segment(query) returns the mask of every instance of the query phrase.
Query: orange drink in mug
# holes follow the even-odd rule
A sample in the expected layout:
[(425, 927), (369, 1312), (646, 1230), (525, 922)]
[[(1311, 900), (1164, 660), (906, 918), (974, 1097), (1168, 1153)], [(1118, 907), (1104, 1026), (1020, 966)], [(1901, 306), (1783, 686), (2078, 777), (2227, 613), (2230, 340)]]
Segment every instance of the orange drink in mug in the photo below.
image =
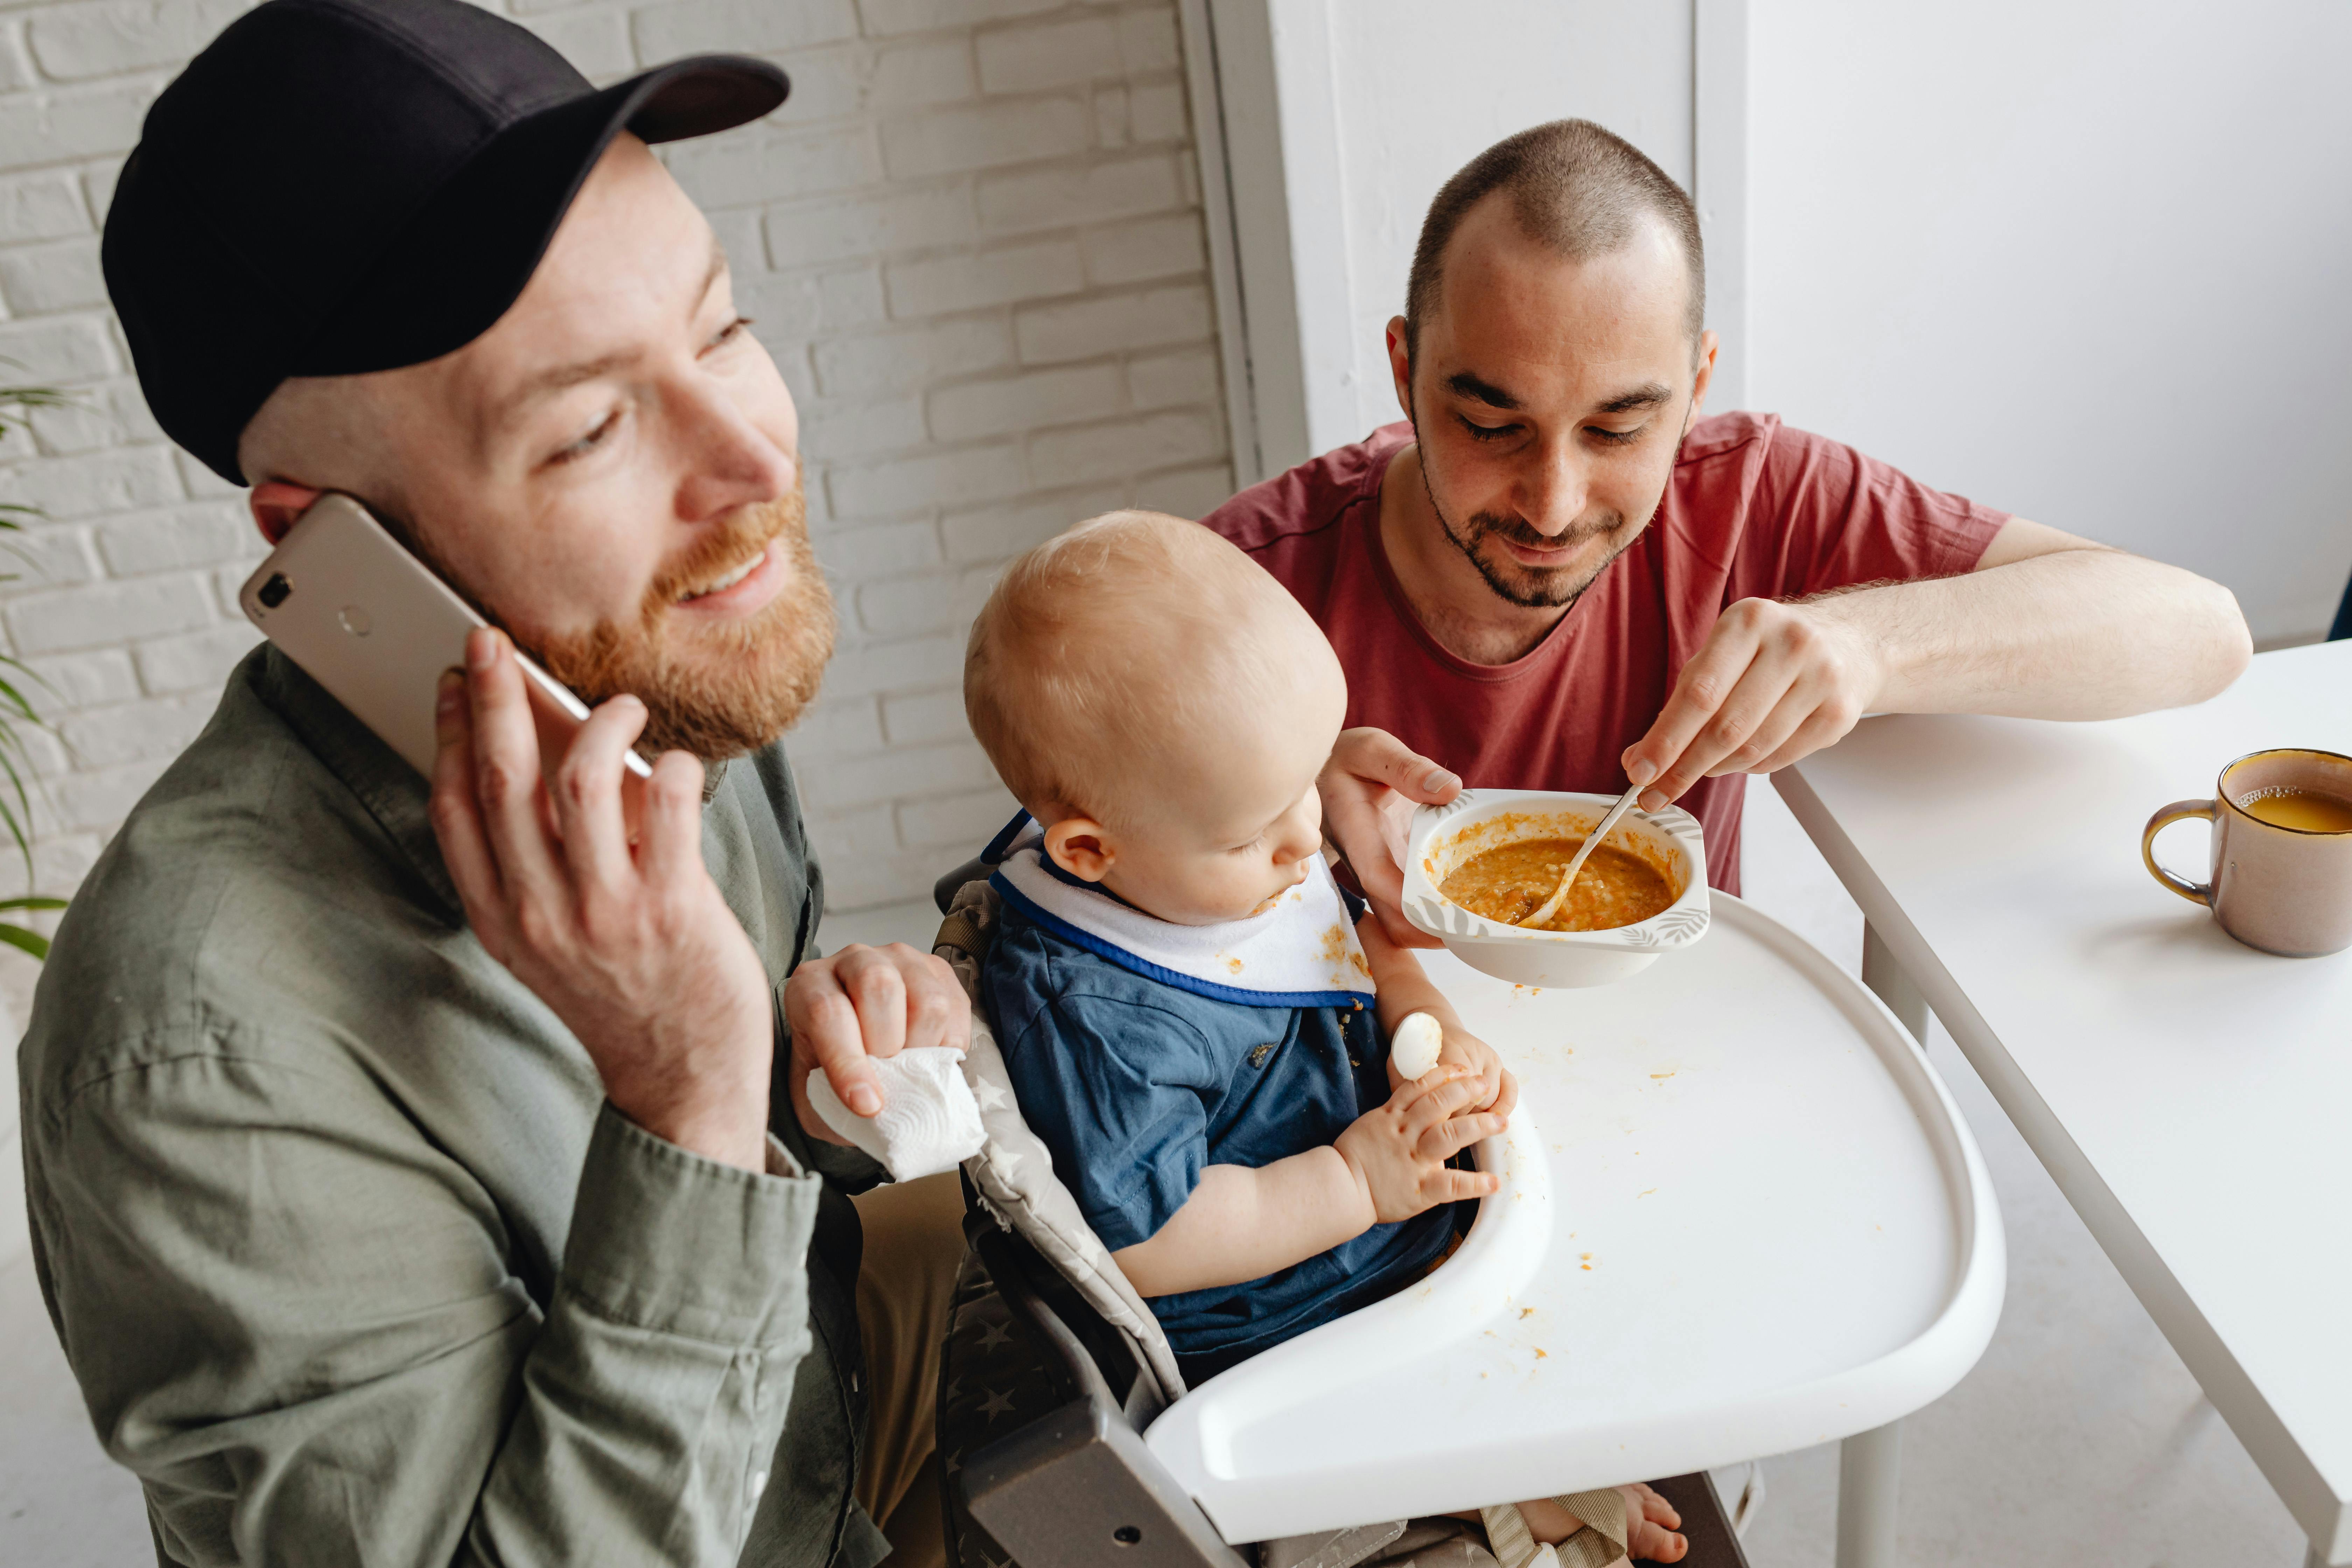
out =
[[(2223, 931), (2252, 948), (2288, 956), (2319, 956), (2352, 947), (2352, 757), (2315, 749), (2284, 748), (2249, 753), (2221, 770), (2213, 799), (2175, 802), (2155, 813), (2143, 830), (2143, 859), (2151, 875), (2180, 896), (2208, 905)], [(2154, 840), (2162, 827), (2187, 817), (2204, 817), (2212, 823), (2209, 879), (2194, 882), (2162, 866), (2154, 855)]]

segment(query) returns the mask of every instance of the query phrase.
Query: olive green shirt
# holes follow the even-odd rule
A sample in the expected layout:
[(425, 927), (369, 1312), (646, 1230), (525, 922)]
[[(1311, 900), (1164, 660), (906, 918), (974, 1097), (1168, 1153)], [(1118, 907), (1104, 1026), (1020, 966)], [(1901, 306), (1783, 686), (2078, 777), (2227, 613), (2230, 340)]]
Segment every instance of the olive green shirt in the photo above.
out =
[[(470, 935), (428, 824), (425, 781), (283, 657), (263, 647), (238, 668), (209, 727), (135, 808), (65, 915), (18, 1058), (28, 1205), (43, 1294), (104, 1446), (142, 1481), (162, 1563), (871, 1565), (887, 1546), (849, 1496), (866, 1423), (853, 1297), (860, 1237), (845, 1194), (879, 1177), (865, 1155), (807, 1141), (787, 1111), (775, 1118), (766, 1175), (684, 1152), (614, 1111), (578, 1040)], [(813, 944), (821, 900), (786, 760), (774, 746), (722, 770), (705, 811), (705, 860), (779, 987)]]

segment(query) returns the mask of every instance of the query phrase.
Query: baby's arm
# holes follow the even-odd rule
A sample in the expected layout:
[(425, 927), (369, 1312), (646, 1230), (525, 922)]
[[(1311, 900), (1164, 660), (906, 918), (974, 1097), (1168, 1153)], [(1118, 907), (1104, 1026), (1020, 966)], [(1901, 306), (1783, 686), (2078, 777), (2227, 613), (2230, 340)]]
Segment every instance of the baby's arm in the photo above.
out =
[(1115, 1252), (1114, 1258), (1139, 1294), (1148, 1298), (1247, 1281), (1306, 1260), (1360, 1235), (1373, 1225), (1405, 1219), (1440, 1203), (1486, 1195), (1499, 1184), (1494, 1175), (1446, 1168), (1445, 1162), (1463, 1147), (1501, 1130), (1503, 1118), (1491, 1114), (1462, 1114), (1485, 1089), (1475, 1075), (1439, 1070), (1398, 1089), (1390, 1101), (1360, 1118), (1334, 1143), (1261, 1166), (1209, 1165), (1185, 1204), (1150, 1239)]
[[(1515, 1077), (1503, 1068), (1492, 1047), (1468, 1032), (1450, 1005), (1425, 974), (1414, 952), (1391, 943), (1376, 919), (1360, 920), (1357, 929), (1376, 986), (1381, 1026), (1391, 1037), (1405, 1018), (1417, 1012), (1429, 1014), (1441, 1026), (1444, 1043), (1439, 1058), (1439, 1067), (1459, 1067), (1475, 1074), (1485, 1088), (1470, 1105), (1507, 1118), (1516, 1102), (1517, 1091)], [(1402, 1081), (1391, 1060), (1390, 1074), (1392, 1086)]]

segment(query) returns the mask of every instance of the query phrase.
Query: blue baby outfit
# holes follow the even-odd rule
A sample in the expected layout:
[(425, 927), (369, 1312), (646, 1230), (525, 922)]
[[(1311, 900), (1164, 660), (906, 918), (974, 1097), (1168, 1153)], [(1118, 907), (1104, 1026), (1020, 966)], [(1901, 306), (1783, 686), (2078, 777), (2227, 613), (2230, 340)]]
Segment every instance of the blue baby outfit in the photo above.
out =
[[(991, 850), (1004, 857), (992, 882), (1004, 902), (1003, 919), (983, 967), (982, 991), (1024, 1120), (1052, 1151), (1055, 1171), (1111, 1251), (1148, 1240), (1184, 1205), (1208, 1164), (1256, 1167), (1329, 1143), (1364, 1111), (1388, 1100), (1387, 1045), (1376, 1022), (1370, 977), (1353, 936), (1354, 907), (1318, 859), (1313, 876), (1267, 913), (1220, 926), (1185, 927), (1157, 921), (1054, 866), (1019, 820)], [(1409, 1283), (1444, 1250), (1451, 1214), (1443, 1205), (1403, 1222), (1378, 1226), (1328, 1251), (1255, 1280), (1151, 1300), (1188, 1381), (1196, 1381)]]

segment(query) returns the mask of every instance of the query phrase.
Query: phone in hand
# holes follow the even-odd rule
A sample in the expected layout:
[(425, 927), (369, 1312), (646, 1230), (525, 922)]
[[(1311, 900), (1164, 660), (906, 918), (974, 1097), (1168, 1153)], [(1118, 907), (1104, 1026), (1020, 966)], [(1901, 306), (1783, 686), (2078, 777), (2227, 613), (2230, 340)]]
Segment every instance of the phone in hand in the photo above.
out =
[[(420, 773), (430, 777), (437, 748), (435, 715), (439, 679), (448, 668), (464, 668), (467, 635), (490, 624), (393, 536), (367, 509), (350, 496), (329, 492), (309, 508), (240, 588), (238, 604), (264, 635)], [(559, 762), (590, 710), (583, 702), (530, 658), (517, 653), (531, 699), (544, 766)], [(624, 795), (630, 820), (635, 821), (639, 781), (650, 775), (648, 764), (633, 751), (625, 753)]]

